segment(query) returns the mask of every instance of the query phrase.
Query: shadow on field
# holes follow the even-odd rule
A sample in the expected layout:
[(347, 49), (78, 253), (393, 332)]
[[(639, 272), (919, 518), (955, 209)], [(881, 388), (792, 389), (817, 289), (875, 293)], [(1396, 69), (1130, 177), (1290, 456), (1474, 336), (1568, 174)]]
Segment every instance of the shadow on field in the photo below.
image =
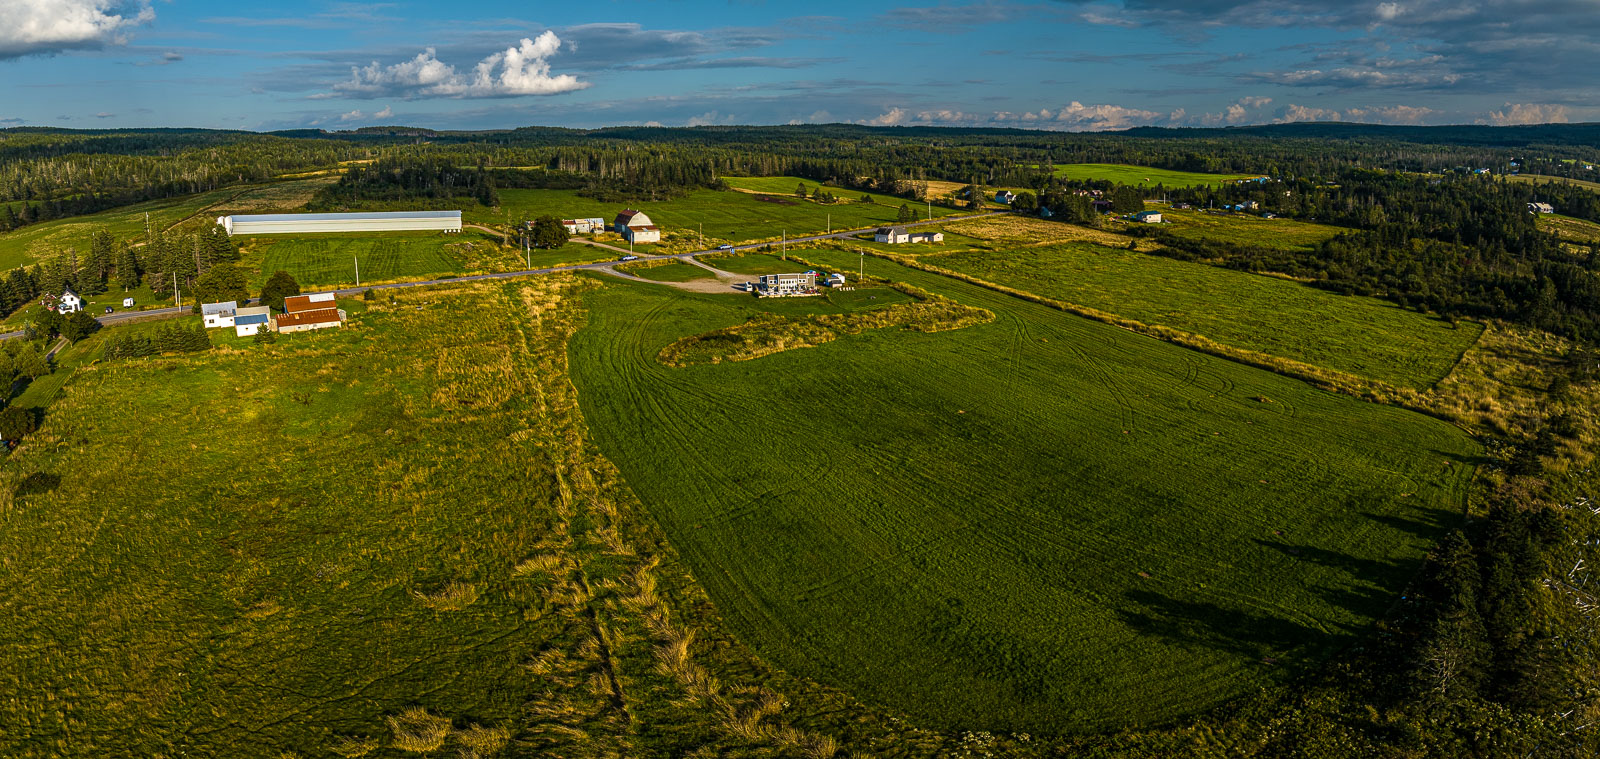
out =
[(1121, 614), (1123, 622), (1143, 634), (1154, 635), (1187, 645), (1198, 645), (1243, 658), (1256, 659), (1265, 663), (1289, 667), (1293, 672), (1314, 663), (1306, 657), (1295, 657), (1296, 661), (1280, 661), (1276, 658), (1292, 650), (1309, 644), (1319, 649), (1339, 648), (1349, 644), (1357, 637), (1351, 632), (1332, 632), (1281, 617), (1258, 613), (1252, 610), (1222, 607), (1211, 603), (1170, 598), (1155, 592), (1139, 590), (1128, 593), (1125, 598), (1141, 608)]
[(1385, 526), (1414, 536), (1435, 544), (1450, 530), (1460, 526), (1462, 519), (1460, 515), (1449, 511), (1438, 509), (1429, 509), (1421, 513), (1421, 519), (1412, 519), (1390, 515), (1363, 513), (1362, 516)]

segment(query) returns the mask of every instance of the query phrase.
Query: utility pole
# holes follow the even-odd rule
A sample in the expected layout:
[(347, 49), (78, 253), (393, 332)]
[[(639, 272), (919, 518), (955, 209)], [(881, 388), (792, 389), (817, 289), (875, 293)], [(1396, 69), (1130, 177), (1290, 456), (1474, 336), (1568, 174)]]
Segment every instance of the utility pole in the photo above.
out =
[(703, 223), (704, 222), (698, 222), (699, 236), (699, 247), (704, 250)]
[(359, 261), (357, 257), (353, 255), (353, 260), (355, 271), (356, 286), (360, 287), (359, 265)]
[(831, 212), (827, 216), (827, 231), (830, 236), (831, 234)]
[(927, 204), (927, 220), (931, 221), (931, 200), (925, 199)]
[(859, 265), (858, 272), (858, 283), (864, 276), (864, 253), (858, 250)]
[(175, 301), (177, 308), (181, 309), (181, 294), (178, 289), (178, 281), (176, 272), (174, 272), (173, 277)]
[(781, 234), (782, 246), (782, 260), (787, 260), (786, 235), (786, 230), (783, 230)]

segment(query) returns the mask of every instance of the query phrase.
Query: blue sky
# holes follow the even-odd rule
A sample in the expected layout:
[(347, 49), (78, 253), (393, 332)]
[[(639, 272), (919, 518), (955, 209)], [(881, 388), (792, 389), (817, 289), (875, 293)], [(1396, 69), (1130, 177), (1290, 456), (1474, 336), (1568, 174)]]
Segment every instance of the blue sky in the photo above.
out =
[(1426, 0), (1345, 4), (1297, 0), (998, 0), (907, 5), (893, 2), (427, 2), (357, 3), (316, 0), (216, 3), (187, 0), (0, 0), (0, 124), (81, 127), (186, 126), (262, 130), (304, 127), (339, 129), (381, 124), (470, 129), (544, 125), (851, 123), (1003, 126), (1080, 131), (1147, 125), (1202, 126), (1320, 120), (1396, 123), (1526, 123), (1600, 120), (1593, 66), (1600, 57), (1600, 0), (1469, 2)]

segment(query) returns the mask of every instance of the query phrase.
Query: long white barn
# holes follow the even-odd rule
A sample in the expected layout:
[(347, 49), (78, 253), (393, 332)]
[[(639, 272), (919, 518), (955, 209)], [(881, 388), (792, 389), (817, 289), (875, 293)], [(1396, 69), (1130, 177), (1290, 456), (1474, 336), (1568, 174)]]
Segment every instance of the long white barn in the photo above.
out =
[(231, 235), (254, 234), (295, 234), (327, 232), (443, 231), (459, 233), (462, 229), (461, 211), (403, 211), (394, 212), (276, 214), (220, 216), (216, 222)]

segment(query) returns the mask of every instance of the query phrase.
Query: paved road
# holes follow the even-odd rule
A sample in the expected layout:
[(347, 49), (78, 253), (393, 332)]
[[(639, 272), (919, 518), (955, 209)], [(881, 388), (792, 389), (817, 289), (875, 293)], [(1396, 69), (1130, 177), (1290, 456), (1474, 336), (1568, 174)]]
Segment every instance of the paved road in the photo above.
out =
[[(505, 279), (570, 271), (599, 270), (615, 273), (616, 260), (583, 264), (574, 264), (506, 272), (354, 287), (333, 291), (340, 296), (356, 296), (367, 290), (382, 290), (425, 286), (457, 282)], [(128, 322), (177, 317), (192, 313), (189, 306), (122, 312), (96, 317), (101, 324), (107, 326)], [(697, 264), (692, 257), (709, 253), (756, 250), (780, 243), (762, 242), (684, 253), (636, 256), (641, 261), (674, 258)], [(945, 217), (929, 221), (911, 222), (894, 226), (911, 227), (967, 220), (1011, 213), (1010, 211), (991, 211), (977, 214)], [(787, 242), (799, 243), (848, 238), (877, 227), (867, 227), (819, 235), (791, 238)], [(22, 331), (0, 334), (0, 340), (9, 340), (24, 336)]]

